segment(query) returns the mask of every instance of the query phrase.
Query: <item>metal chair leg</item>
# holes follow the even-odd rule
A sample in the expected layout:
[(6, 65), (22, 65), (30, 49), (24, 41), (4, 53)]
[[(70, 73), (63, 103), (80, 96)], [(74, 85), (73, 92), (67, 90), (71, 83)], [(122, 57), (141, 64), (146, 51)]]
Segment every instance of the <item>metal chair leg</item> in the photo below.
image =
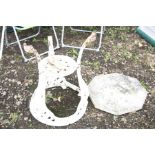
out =
[(17, 34), (17, 32), (14, 26), (13, 25), (13, 30), (15, 34), (16, 39), (21, 52), (22, 56), (23, 57), (25, 62), (26, 62), (29, 60), (25, 57), (24, 52), (21, 45), (19, 38)]
[(2, 28), (1, 40), (0, 51), (0, 59), (1, 61), (3, 51), (4, 43), (4, 39), (5, 31), (6, 27), (4, 25)]
[[(21, 39), (19, 39), (19, 41), (23, 41), (37, 36), (40, 34), (41, 28), (39, 25), (37, 33), (34, 34), (25, 38)], [(8, 46), (18, 43), (17, 41), (12, 42), (10, 43), (8, 42), (7, 31), (5, 33), (6, 46)], [(16, 32), (17, 32), (17, 31), (16, 30)]]
[(64, 43), (64, 26), (62, 26), (62, 27), (61, 40), (61, 46), (64, 47), (65, 46)]
[(55, 30), (55, 26), (52, 26), (52, 27), (56, 41), (56, 45), (55, 50), (59, 48), (60, 48), (60, 47), (57, 35)]
[(104, 31), (104, 27), (102, 25), (101, 27), (101, 32), (99, 41), (99, 45), (97, 50), (98, 52), (101, 46), (102, 40), (102, 39)]

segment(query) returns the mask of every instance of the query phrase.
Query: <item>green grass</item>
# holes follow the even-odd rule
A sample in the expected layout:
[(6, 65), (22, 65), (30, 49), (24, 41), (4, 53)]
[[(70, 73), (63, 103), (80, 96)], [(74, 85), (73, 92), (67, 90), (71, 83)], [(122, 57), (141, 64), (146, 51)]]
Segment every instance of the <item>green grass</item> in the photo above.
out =
[(103, 50), (102, 54), (103, 52), (103, 58), (105, 63), (108, 63), (111, 59), (111, 53), (109, 52), (104, 52)]
[(9, 117), (10, 121), (10, 124), (12, 124), (16, 123), (19, 118), (19, 114), (14, 112), (15, 113), (11, 113)]
[(120, 50), (122, 56), (126, 59), (131, 59), (132, 57), (132, 53), (125, 49), (121, 50), (123, 51)]
[(48, 45), (48, 42), (47, 38), (39, 39), (33, 38), (32, 40), (32, 44), (33, 43), (43, 42), (44, 44)]
[(0, 116), (1, 118), (4, 114), (1, 110), (0, 112)]
[(100, 62), (99, 61), (89, 62), (91, 61), (86, 61), (82, 64), (87, 65), (96, 70), (99, 70), (100, 66)]
[(34, 125), (30, 122), (28, 125), (29, 128), (32, 128), (33, 126)]
[(132, 59), (134, 62), (138, 62), (139, 58), (139, 56), (135, 53), (132, 54)]
[(72, 49), (68, 51), (67, 54), (75, 59), (78, 57), (78, 51), (76, 49)]
[(100, 62), (98, 61), (97, 61), (93, 62), (92, 66), (93, 64), (94, 69), (98, 70), (100, 67)]
[(15, 60), (18, 61), (22, 60), (22, 59), (21, 55), (17, 54), (15, 54)]
[(113, 39), (111, 40), (115, 39), (114, 40), (116, 39), (120, 41), (126, 41), (127, 39), (127, 34), (129, 33), (133, 33), (133, 31), (132, 27), (124, 27), (118, 26), (120, 27), (108, 27), (107, 26), (106, 31), (105, 34), (106, 32), (105, 38), (107, 39), (111, 39), (109, 40)]
[(48, 40), (49, 39), (45, 38), (44, 37), (43, 42), (47, 47), (48, 45)]
[(52, 100), (55, 101), (59, 101), (60, 103), (63, 98), (63, 96), (57, 95), (59, 96), (54, 96), (54, 95), (50, 93), (46, 93), (46, 101), (48, 102)]
[(146, 82), (142, 80), (141, 82), (140, 80), (141, 85), (148, 91), (149, 90), (149, 86), (145, 83)]

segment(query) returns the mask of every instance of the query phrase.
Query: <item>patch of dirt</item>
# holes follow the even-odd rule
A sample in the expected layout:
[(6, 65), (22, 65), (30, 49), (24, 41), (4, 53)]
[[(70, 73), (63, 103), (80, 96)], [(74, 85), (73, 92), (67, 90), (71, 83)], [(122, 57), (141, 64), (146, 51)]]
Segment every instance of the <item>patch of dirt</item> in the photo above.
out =
[[(117, 116), (95, 109), (90, 99), (87, 110), (84, 116), (77, 122), (68, 126), (62, 127), (52, 127), (41, 123), (34, 119), (29, 110), (29, 105), (30, 99), (38, 83), (38, 75), (37, 64), (35, 60), (27, 63), (24, 63), (17, 45), (11, 46), (4, 49), (2, 60), (0, 62), (0, 128), (51, 128), (55, 129), (64, 128), (90, 128), (94, 129), (99, 128), (116, 128), (155, 128), (155, 72), (154, 67), (155, 49), (138, 35), (135, 31), (136, 27), (106, 27), (106, 31), (103, 38), (100, 52), (90, 51), (84, 51), (82, 62), (82, 75), (87, 84), (91, 81), (93, 77), (99, 74), (107, 74), (117, 72), (137, 78), (149, 93), (142, 110), (135, 112)], [(75, 112), (79, 99), (76, 92), (69, 89), (63, 90), (60, 88), (56, 88), (55, 90), (47, 89), (47, 105), (56, 115), (61, 117), (70, 115)], [(33, 45), (36, 50), (40, 53), (47, 50), (47, 36), (53, 33), (49, 27), (43, 27), (40, 35), (27, 41), (26, 43)], [(70, 32), (70, 31), (66, 29), (65, 42), (77, 45), (82, 44), (88, 34)], [(61, 48), (56, 50), (56, 54), (60, 54), (72, 56), (76, 58), (78, 50), (74, 50), (67, 48)], [(66, 78), (74, 84), (77, 84), (76, 74)], [(30, 30), (20, 33), (23, 37), (37, 30)], [(57, 31), (60, 39), (61, 33), (61, 27), (57, 27)], [(10, 41), (14, 41), (14, 37), (11, 32), (9, 36)], [(97, 46), (97, 42), (93, 46)]]

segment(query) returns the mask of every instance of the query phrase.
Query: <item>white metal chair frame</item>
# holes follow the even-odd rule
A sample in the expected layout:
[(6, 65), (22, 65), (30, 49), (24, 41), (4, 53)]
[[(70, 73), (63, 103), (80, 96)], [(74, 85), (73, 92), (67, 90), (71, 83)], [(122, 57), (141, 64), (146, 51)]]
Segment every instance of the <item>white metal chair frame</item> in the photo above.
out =
[[(96, 34), (92, 33), (92, 35), (87, 38), (80, 49), (77, 61), (67, 56), (59, 55), (55, 55), (53, 47), (52, 37), (48, 37), (49, 42), (49, 46), (48, 57), (44, 58), (41, 60), (40, 56), (36, 53), (36, 56), (38, 60), (39, 78), (39, 80), (38, 85), (33, 94), (31, 98), (30, 105), (30, 111), (33, 116), (39, 121), (45, 124), (52, 126), (65, 126), (73, 123), (79, 120), (84, 114), (86, 110), (88, 103), (88, 99), (89, 93), (87, 85), (83, 79), (82, 78), (80, 65), (83, 51), (87, 45), (89, 43), (95, 40), (96, 38)], [(72, 88), (74, 90), (79, 92), (79, 96), (81, 97), (79, 104), (75, 113), (68, 117), (66, 117), (60, 118), (54, 115), (54, 113), (47, 108), (46, 103), (46, 89), (49, 88), (53, 87), (57, 87), (59, 86), (65, 89), (68, 87)], [(66, 82), (65, 76), (67, 76), (71, 74), (76, 71), (77, 75), (79, 87), (76, 86), (67, 81)]]
[[(99, 43), (97, 48), (96, 49), (94, 48), (85, 48), (86, 50), (95, 51), (99, 51), (101, 46), (103, 36), (105, 29), (104, 25), (103, 27), (102, 25), (100, 31), (95, 32), (98, 34), (100, 34)], [(63, 25), (62, 30), (61, 41), (61, 45), (62, 47), (66, 47), (80, 49), (80, 47), (72, 45), (68, 45), (64, 43), (64, 38), (65, 28)], [(88, 33), (92, 32), (92, 31), (80, 29), (72, 28), (74, 27), (70, 26), (70, 29), (76, 31), (80, 32), (84, 32)]]
[[(39, 25), (37, 33), (34, 34), (30, 36), (29, 36), (18, 40), (22, 41), (35, 37), (39, 35), (40, 33), (41, 28)], [(8, 46), (18, 43), (17, 41), (16, 41), (9, 43), (8, 38), (8, 33), (9, 32), (5, 31), (5, 42), (6, 46)], [(33, 27), (29, 27), (27, 28), (15, 26), (16, 31), (21, 31), (26, 30), (32, 28), (35, 28)], [(13, 29), (13, 31), (14, 31), (14, 30)], [(18, 36), (18, 35), (17, 34), (17, 36)]]
[[(21, 41), (23, 41), (34, 37), (40, 34), (40, 31), (41, 27), (38, 27), (38, 32), (35, 34), (31, 35), (31, 36), (20, 39), (19, 40), (18, 33), (17, 31), (21, 30), (19, 31), (25, 30), (30, 28), (34, 28), (32, 27), (25, 28), (23, 27), (12, 26), (13, 30), (14, 33), (17, 41), (9, 43), (8, 41), (7, 32), (7, 27), (4, 27), (3, 29), (5, 33), (5, 38), (3, 33), (3, 38), (1, 39), (1, 43), (2, 41), (4, 44), (4, 39), (7, 47), (8, 46), (18, 43), (19, 48), (22, 56), (25, 62), (29, 61), (35, 58), (36, 57), (27, 58), (24, 53), (21, 43)], [(57, 36), (55, 29), (55, 28), (53, 25), (52, 27), (56, 41), (56, 47), (54, 48), (55, 50), (59, 48), (59, 44)], [(0, 60), (2, 56), (3, 47), (2, 50), (1, 49), (0, 53), (1, 51)], [(41, 56), (47, 54), (47, 52), (43, 52), (45, 53), (40, 54)]]

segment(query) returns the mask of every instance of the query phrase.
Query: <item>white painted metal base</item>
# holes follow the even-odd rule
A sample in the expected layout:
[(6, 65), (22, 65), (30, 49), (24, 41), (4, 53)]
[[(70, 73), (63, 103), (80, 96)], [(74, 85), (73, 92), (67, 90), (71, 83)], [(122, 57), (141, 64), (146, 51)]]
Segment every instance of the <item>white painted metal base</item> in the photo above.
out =
[[(82, 78), (80, 64), (83, 51), (87, 44), (95, 40), (96, 38), (94, 33), (92, 33), (92, 35), (86, 39), (80, 50), (77, 62), (71, 58), (67, 56), (59, 55), (55, 55), (53, 47), (53, 44), (52, 37), (48, 37), (49, 45), (48, 57), (45, 58), (41, 60), (38, 53), (36, 53), (36, 56), (38, 60), (39, 78), (38, 86), (32, 96), (30, 103), (30, 111), (35, 118), (39, 121), (45, 124), (52, 126), (65, 126), (73, 123), (79, 120), (84, 114), (86, 110), (88, 102), (89, 91), (87, 85)], [(68, 117), (60, 118), (54, 115), (54, 113), (47, 108), (46, 103), (46, 89), (54, 87), (58, 87), (59, 86), (65, 89), (68, 87), (72, 88), (73, 90), (78, 91), (81, 98), (78, 106), (76, 112), (72, 115)], [(66, 81), (65, 76), (67, 76), (71, 74), (76, 71), (77, 71), (77, 75), (79, 87), (76, 86)]]
[[(38, 63), (39, 75), (39, 81), (38, 86), (35, 91), (31, 99), (30, 106), (30, 110), (33, 116), (39, 121), (45, 124), (53, 126), (63, 126), (68, 125), (77, 121), (84, 115), (88, 102), (87, 100), (89, 95), (88, 90), (88, 88), (81, 76), (80, 69), (75, 61), (69, 57), (65, 56), (55, 55), (57, 56), (52, 56), (52, 59), (55, 60), (55, 63), (61, 62), (61, 63), (66, 65), (64, 67), (63, 64), (61, 69), (60, 66), (52, 65), (49, 62), (49, 57), (45, 58)], [(56, 87), (59, 86), (65, 89), (68, 87), (72, 88), (74, 90), (79, 91), (79, 92), (81, 99), (76, 112), (72, 115), (68, 117), (62, 118), (57, 117), (47, 108), (46, 103), (46, 89), (49, 88)], [(79, 83), (79, 88), (76, 86), (66, 81), (64, 77), (74, 72), (77, 68), (77, 72)]]

